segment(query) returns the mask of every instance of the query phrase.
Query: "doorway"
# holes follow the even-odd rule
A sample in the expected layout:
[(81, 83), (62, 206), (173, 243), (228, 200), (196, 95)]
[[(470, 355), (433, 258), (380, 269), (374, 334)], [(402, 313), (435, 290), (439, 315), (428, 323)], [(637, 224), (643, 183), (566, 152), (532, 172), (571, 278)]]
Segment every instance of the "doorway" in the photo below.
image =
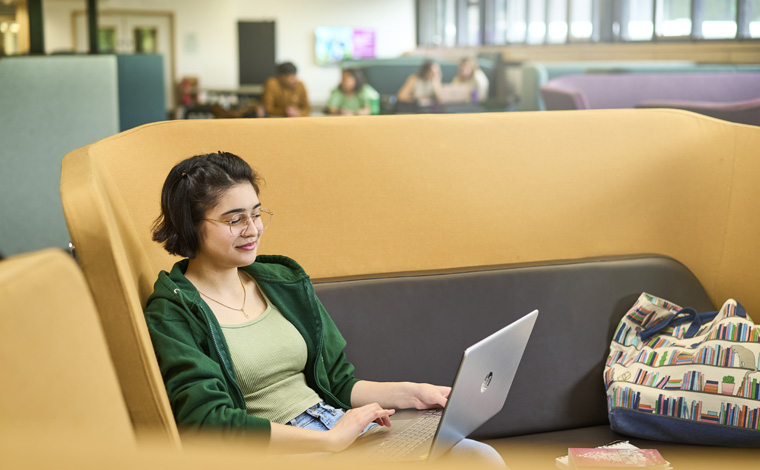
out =
[[(173, 13), (136, 10), (104, 10), (98, 12), (98, 45), (101, 53), (125, 54), (138, 54), (142, 53), (161, 54), (164, 59), (164, 82), (166, 101), (166, 110), (173, 110), (175, 106), (175, 92), (174, 88), (175, 78), (174, 55), (174, 22)], [(78, 53), (89, 53), (89, 31), (87, 21), (87, 15), (85, 11), (74, 11), (72, 15), (74, 50)]]

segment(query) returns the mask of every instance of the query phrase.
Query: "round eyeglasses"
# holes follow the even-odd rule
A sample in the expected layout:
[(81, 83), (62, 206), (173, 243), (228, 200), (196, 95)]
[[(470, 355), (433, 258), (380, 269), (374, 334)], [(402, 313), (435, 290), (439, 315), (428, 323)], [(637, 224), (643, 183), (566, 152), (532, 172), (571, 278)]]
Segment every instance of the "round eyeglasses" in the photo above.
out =
[(242, 213), (237, 213), (228, 219), (216, 219), (206, 218), (206, 220), (227, 224), (229, 227), (230, 233), (234, 236), (241, 236), (247, 229), (250, 221), (252, 221), (259, 232), (261, 232), (268, 227), (274, 214), (270, 209), (262, 208), (252, 214)]

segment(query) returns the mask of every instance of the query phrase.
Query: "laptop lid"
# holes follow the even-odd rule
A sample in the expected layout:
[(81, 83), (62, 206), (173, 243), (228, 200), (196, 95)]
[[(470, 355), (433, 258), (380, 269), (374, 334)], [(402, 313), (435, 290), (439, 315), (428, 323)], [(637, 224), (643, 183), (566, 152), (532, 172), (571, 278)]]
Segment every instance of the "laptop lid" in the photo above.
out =
[(472, 88), (466, 84), (442, 84), (441, 86), (439, 100), (440, 104), (445, 104), (468, 103), (472, 101)]
[(428, 455), (428, 459), (436, 459), (499, 412), (503, 407), (512, 384), (538, 315), (538, 310), (534, 310), (523, 317), (473, 345), (465, 350), (445, 409)]

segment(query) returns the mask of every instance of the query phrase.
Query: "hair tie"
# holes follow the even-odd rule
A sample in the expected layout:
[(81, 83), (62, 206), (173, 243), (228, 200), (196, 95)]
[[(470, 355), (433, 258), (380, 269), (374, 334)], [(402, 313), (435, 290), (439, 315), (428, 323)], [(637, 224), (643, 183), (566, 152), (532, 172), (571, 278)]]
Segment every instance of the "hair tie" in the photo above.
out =
[(187, 176), (187, 172), (185, 171), (184, 170), (181, 174), (181, 178)]

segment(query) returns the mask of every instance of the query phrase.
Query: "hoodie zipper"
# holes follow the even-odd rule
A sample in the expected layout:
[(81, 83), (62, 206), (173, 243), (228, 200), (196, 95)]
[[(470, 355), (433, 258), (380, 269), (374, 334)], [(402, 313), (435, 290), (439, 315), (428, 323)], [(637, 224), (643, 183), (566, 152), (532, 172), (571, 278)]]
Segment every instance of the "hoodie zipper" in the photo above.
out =
[[(245, 404), (245, 399), (235, 377), (234, 370), (228, 360), (229, 359), (228, 355), (223, 351), (214, 327), (209, 319), (208, 313), (200, 303), (194, 303), (201, 312), (203, 319), (211, 337), (213, 345), (222, 364), (222, 371), (226, 376), (228, 383), (230, 383), (237, 394), (238, 401), (242, 404)], [(185, 302), (184, 293), (178, 288), (174, 289), (174, 293), (179, 295), (181, 299), (188, 311), (194, 310)]]

